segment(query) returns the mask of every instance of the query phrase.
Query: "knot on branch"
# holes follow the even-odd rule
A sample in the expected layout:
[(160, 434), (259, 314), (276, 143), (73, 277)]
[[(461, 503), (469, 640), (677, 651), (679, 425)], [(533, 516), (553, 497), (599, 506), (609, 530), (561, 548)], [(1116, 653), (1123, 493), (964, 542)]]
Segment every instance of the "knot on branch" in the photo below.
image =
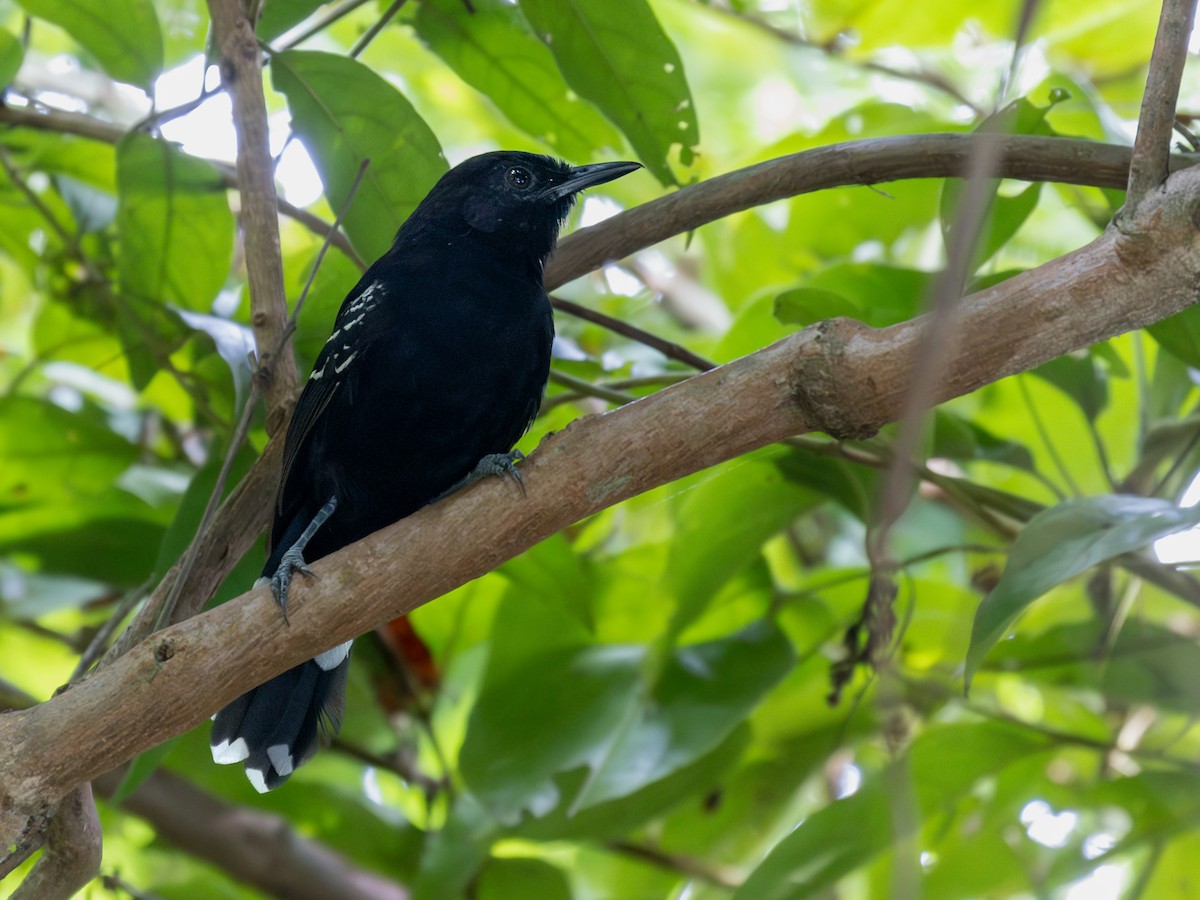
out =
[(792, 396), (804, 419), (813, 428), (840, 440), (863, 439), (873, 436), (888, 419), (881, 416), (878, 406), (868, 401), (873, 393), (863, 393), (864, 382), (869, 388), (875, 388), (875, 373), (861, 371), (852, 366), (849, 360), (862, 358), (862, 354), (849, 352), (853, 345), (864, 340), (874, 342), (878, 331), (854, 319), (834, 318), (816, 323), (801, 333), (792, 386)]

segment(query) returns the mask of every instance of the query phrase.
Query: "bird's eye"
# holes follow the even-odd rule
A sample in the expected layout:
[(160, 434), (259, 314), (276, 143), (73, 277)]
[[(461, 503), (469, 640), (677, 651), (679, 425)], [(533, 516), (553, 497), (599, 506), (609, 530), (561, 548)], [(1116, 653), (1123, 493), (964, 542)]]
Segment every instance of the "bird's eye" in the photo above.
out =
[(506, 181), (511, 186), (520, 189), (528, 188), (532, 184), (533, 178), (529, 170), (518, 166), (509, 168), (506, 174)]

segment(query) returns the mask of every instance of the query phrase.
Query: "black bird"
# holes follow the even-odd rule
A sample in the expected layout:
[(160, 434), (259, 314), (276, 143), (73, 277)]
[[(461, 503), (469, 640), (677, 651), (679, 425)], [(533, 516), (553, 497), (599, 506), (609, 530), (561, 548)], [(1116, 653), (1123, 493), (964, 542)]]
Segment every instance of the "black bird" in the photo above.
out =
[[(554, 328), (541, 273), (577, 192), (633, 172), (640, 164), (622, 161), (574, 167), (550, 157), (503, 150), (472, 157), (444, 175), (399, 230), (389, 251), (371, 266), (343, 302), (329, 337), (298, 401), (288, 432), (268, 556), (264, 570), (286, 615), (287, 589), (294, 571), (307, 572), (305, 560), (317, 560), (490, 473), (516, 476), (514, 445), (536, 417), (547, 379)], [(317, 751), (318, 727), (335, 734), (341, 723), (350, 646), (348, 641), (248, 692), (215, 715), (210, 745), (216, 763), (244, 762), (247, 777), (259, 792), (276, 788)]]

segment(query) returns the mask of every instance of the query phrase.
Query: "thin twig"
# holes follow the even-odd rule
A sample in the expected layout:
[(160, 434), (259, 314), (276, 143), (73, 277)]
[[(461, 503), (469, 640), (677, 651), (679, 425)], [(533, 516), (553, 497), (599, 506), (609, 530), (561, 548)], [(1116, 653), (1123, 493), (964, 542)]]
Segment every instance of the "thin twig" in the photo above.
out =
[(344, 0), (344, 2), (331, 9), (311, 23), (300, 32), (293, 36), (284, 35), (287, 41), (272, 48), (273, 52), (281, 52), (298, 46), (370, 1), (371, 0)]
[(572, 376), (557, 370), (552, 369), (549, 377), (552, 382), (569, 388), (580, 394), (597, 398), (619, 405), (631, 402), (636, 398), (632, 395)]
[(1082, 496), (1083, 492), (1073, 477), (1069, 468), (1059, 453), (1030, 393), (1026, 380), (1026, 375), (1022, 374), (1015, 379), (1027, 407), (1036, 430), (1041, 438), (1056, 468), (1073, 496)]
[(555, 309), (596, 324), (657, 350), (669, 359), (673, 359), (700, 371), (706, 371), (715, 367), (716, 363), (706, 359), (679, 344), (664, 339), (622, 320), (612, 317), (559, 297), (551, 296), (551, 303)]
[(608, 844), (608, 848), (612, 851), (721, 888), (736, 888), (740, 883), (739, 879), (732, 873), (691, 856), (663, 851), (643, 844), (638, 844), (630, 841), (614, 840)]
[(750, 15), (723, 4), (711, 4), (706, 9), (730, 16), (791, 45), (810, 48), (820, 52), (849, 66), (855, 66), (900, 80), (907, 81), (944, 92), (957, 102), (968, 107), (977, 115), (981, 115), (983, 111), (947, 78), (938, 73), (926, 70), (908, 71), (897, 69), (878, 62), (871, 61), (861, 62), (847, 58), (843, 50), (844, 41), (815, 42), (776, 26), (756, 16)]
[(348, 55), (351, 58), (357, 58), (375, 38), (390, 22), (407, 2), (407, 0), (393, 0), (393, 2), (377, 21), (370, 26), (353, 46)]
[(1134, 146), (1126, 197), (1126, 209), (1136, 209), (1149, 192), (1157, 188), (1166, 180), (1169, 169), (1170, 141), (1183, 71), (1187, 59), (1189, 38), (1196, 15), (1197, 0), (1164, 0), (1150, 62)]
[(148, 132), (157, 131), (163, 124), (185, 116), (193, 112), (210, 99), (221, 92), (223, 88), (219, 85), (210, 89), (202, 85), (200, 93), (196, 97), (177, 106), (151, 113), (131, 127), (129, 131), (144, 131)]
[[(88, 115), (52, 108), (30, 100), (28, 107), (0, 106), (0, 123), (62, 134), (70, 134), (115, 145), (129, 132), (126, 128)], [(296, 221), (313, 233), (323, 236), (329, 232), (329, 224), (318, 216), (279, 197), (278, 208), (281, 214)], [(206, 159), (220, 174), (227, 188), (240, 190), (236, 170), (223, 161)], [(338, 232), (333, 239), (333, 244), (344, 253), (361, 269), (366, 269), (366, 264), (352, 247), (344, 233)]]
[(215, 483), (194, 536), (189, 544), (180, 570), (155, 620), (154, 632), (172, 623), (172, 617), (186, 583), (194, 565), (203, 539), (220, 504), (236, 456), (247, 435), (261, 391), (259, 379), (251, 379), (251, 388), (246, 400), (237, 427), (232, 436)]
[(932, 289), (931, 307), (916, 356), (920, 362), (909, 390), (905, 413), (900, 422), (898, 434), (892, 448), (892, 461), (879, 489), (876, 516), (868, 533), (867, 552), (873, 566), (888, 568), (887, 538), (892, 526), (908, 505), (913, 459), (924, 428), (925, 414), (947, 361), (952, 356), (957, 328), (956, 307), (970, 270), (974, 252), (989, 206), (990, 182), (997, 168), (1002, 146), (998, 140), (985, 140), (977, 145), (962, 193), (948, 252), (947, 266), (938, 274)]
[(104, 654), (111, 638), (126, 617), (143, 598), (151, 586), (153, 580), (149, 579), (140, 585), (127, 592), (120, 600), (111, 614), (94, 636), (88, 646), (82, 654), (69, 680), (71, 682), (77, 681), (91, 668), (92, 664)]
[[(624, 392), (632, 388), (669, 386), (692, 377), (691, 373), (662, 373), (657, 375), (629, 378), (600, 383), (585, 382), (590, 386), (617, 392)], [(546, 397), (540, 408), (541, 413), (560, 405), (577, 401), (586, 396), (597, 396), (593, 391), (565, 392)], [(637, 399), (631, 395), (629, 399)]]
[(309, 274), (281, 336), (280, 345), (275, 348), (276, 355), (282, 351), (282, 345), (296, 329), (299, 315), (310, 291), (313, 283), (334, 236), (339, 233), (340, 226), (361, 184), (366, 171), (371, 162), (369, 158), (364, 158), (359, 166), (354, 179), (333, 223), (329, 228), (316, 256)]

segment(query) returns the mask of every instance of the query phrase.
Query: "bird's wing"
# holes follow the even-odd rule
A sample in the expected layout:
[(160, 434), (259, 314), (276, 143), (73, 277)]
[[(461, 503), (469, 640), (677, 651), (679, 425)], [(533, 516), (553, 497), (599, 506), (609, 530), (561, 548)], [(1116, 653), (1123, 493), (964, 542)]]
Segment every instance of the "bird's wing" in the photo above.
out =
[(312, 429), (336, 393), (341, 382), (332, 378), (315, 382), (310, 379), (298, 401), (287, 433), (276, 505), (276, 515), (282, 514), (287, 483), (294, 465), (306, 443)]
[(381, 280), (369, 271), (345, 299), (335, 321), (334, 330), (314, 364), (313, 370), (298, 400), (286, 437), (283, 463), (276, 504), (276, 518), (285, 517), (289, 477), (307, 445), (313, 429), (337, 393), (344, 380), (342, 374), (356, 358), (359, 364), (373, 342), (382, 336), (377, 324), (363, 325), (370, 312), (376, 308), (386, 292)]

